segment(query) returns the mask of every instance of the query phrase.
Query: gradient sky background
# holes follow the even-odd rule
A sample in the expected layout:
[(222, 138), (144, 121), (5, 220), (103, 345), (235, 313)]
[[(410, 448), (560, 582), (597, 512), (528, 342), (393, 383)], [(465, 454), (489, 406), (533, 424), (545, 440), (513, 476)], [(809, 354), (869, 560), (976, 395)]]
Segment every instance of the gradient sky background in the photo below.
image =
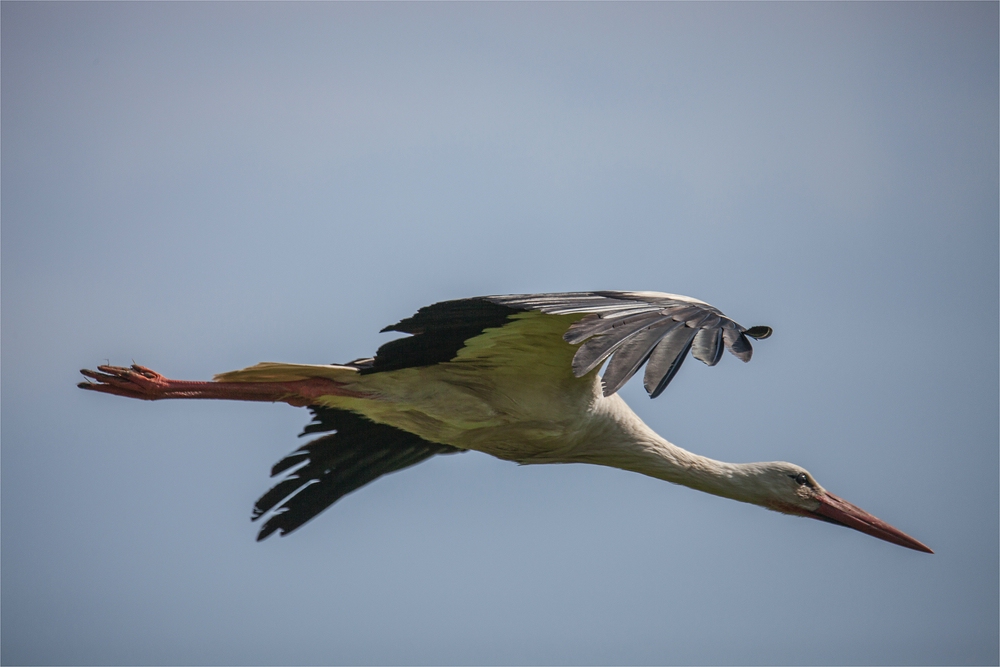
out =
[[(826, 663), (997, 663), (998, 658), (998, 8), (997, 3), (697, 4), (30, 4), (2, 3), (2, 662), (7, 663)], [(729, 355), (714, 369), (689, 361), (664, 396), (651, 402), (635, 380), (622, 393), (652, 427), (679, 445), (725, 461), (788, 460), (806, 466), (826, 487), (935, 548), (931, 557), (823, 523), (788, 517), (621, 471), (583, 466), (520, 467), (477, 454), (439, 458), (365, 487), (289, 537), (258, 543), (248, 516), (274, 462), (296, 447), (307, 413), (284, 405), (133, 401), (78, 391), (78, 368), (135, 360), (174, 378), (199, 379), (261, 361), (335, 362), (368, 355), (389, 338), (376, 332), (430, 302), (481, 294), (589, 289), (667, 290), (708, 300), (745, 325), (770, 324), (776, 332), (745, 366)]]

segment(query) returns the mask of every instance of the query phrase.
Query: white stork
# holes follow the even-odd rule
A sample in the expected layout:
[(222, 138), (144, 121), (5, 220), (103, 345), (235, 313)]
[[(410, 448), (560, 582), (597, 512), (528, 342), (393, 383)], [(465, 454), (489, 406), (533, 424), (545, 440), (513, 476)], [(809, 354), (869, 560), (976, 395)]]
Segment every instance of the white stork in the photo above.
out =
[[(98, 366), (98, 371), (81, 370), (90, 381), (79, 383), (80, 388), (139, 399), (202, 398), (279, 402), (309, 407), (315, 417), (302, 434), (327, 432), (275, 464), (271, 475), (285, 477), (255, 503), (253, 520), (268, 515), (257, 538), (292, 532), (346, 494), (387, 473), (408, 467), (435, 455), (473, 450), (520, 463), (589, 463), (625, 469), (772, 510), (847, 526), (897, 545), (932, 554), (927, 546), (822, 488), (808, 471), (789, 462), (725, 463), (688, 452), (654, 433), (615, 392), (645, 364), (644, 385), (651, 398), (660, 395), (689, 353), (710, 366), (719, 362), (724, 348), (746, 363), (752, 355), (748, 336), (760, 340), (772, 334), (769, 327), (744, 328), (712, 306), (692, 298), (665, 293), (604, 291), (479, 297), (436, 303), (383, 330), (412, 334), (381, 346), (374, 357), (343, 364), (317, 365), (267, 362), (215, 376), (212, 382), (173, 381), (141, 366)], [(597, 372), (607, 359), (603, 379)]]

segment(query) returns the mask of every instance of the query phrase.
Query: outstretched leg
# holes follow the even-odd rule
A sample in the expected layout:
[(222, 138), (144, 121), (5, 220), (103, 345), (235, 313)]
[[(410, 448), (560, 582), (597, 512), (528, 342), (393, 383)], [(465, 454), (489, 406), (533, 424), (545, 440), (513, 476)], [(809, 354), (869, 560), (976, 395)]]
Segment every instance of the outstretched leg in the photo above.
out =
[(80, 373), (94, 381), (80, 382), (78, 386), (84, 389), (145, 400), (177, 399), (218, 399), (272, 402), (284, 402), (294, 406), (313, 405), (320, 396), (345, 396), (370, 398), (374, 396), (346, 389), (341, 383), (325, 378), (311, 378), (300, 380), (280, 382), (216, 382), (171, 380), (147, 368), (134, 364), (129, 368), (106, 365), (99, 366), (97, 371), (83, 369)]

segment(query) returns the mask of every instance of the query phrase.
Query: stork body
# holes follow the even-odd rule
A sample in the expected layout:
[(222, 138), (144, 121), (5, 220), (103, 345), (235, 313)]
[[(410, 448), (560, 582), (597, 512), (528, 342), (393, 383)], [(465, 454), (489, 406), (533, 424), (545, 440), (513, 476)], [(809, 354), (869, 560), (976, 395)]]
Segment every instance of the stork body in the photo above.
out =
[[(82, 373), (96, 382), (80, 383), (81, 388), (142, 399), (211, 398), (284, 402), (310, 407), (316, 420), (304, 432), (333, 432), (301, 448), (276, 465), (271, 474), (286, 476), (256, 503), (254, 520), (267, 516), (258, 540), (279, 529), (283, 535), (300, 526), (347, 493), (388, 472), (408, 467), (434, 455), (473, 450), (520, 463), (589, 463), (633, 471), (728, 498), (848, 526), (908, 548), (930, 552), (926, 546), (824, 490), (803, 468), (784, 462), (733, 464), (716, 461), (679, 448), (652, 431), (615, 392), (645, 364), (644, 385), (652, 397), (660, 395), (689, 354), (712, 366), (719, 361), (725, 348), (746, 362), (753, 352), (747, 337), (767, 338), (768, 327), (744, 328), (704, 302), (676, 295), (644, 292), (595, 292), (483, 297), (435, 304), (386, 329), (412, 334), (381, 346), (375, 357), (344, 364), (316, 365), (267, 362), (216, 376), (213, 382), (172, 381), (138, 365), (127, 368), (107, 366)], [(606, 360), (604, 378), (597, 373)]]

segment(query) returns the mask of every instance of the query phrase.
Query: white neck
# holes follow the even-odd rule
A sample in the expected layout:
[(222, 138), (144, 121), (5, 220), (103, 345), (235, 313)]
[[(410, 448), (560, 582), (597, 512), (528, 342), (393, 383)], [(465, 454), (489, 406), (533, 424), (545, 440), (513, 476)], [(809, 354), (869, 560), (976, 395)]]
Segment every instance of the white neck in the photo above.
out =
[(571, 461), (603, 465), (632, 471), (716, 495), (754, 504), (762, 504), (766, 496), (758, 481), (759, 475), (767, 464), (755, 463), (727, 463), (692, 453), (669, 442), (650, 429), (616, 394), (603, 400), (594, 413), (595, 420), (591, 425), (589, 436), (571, 454)]

